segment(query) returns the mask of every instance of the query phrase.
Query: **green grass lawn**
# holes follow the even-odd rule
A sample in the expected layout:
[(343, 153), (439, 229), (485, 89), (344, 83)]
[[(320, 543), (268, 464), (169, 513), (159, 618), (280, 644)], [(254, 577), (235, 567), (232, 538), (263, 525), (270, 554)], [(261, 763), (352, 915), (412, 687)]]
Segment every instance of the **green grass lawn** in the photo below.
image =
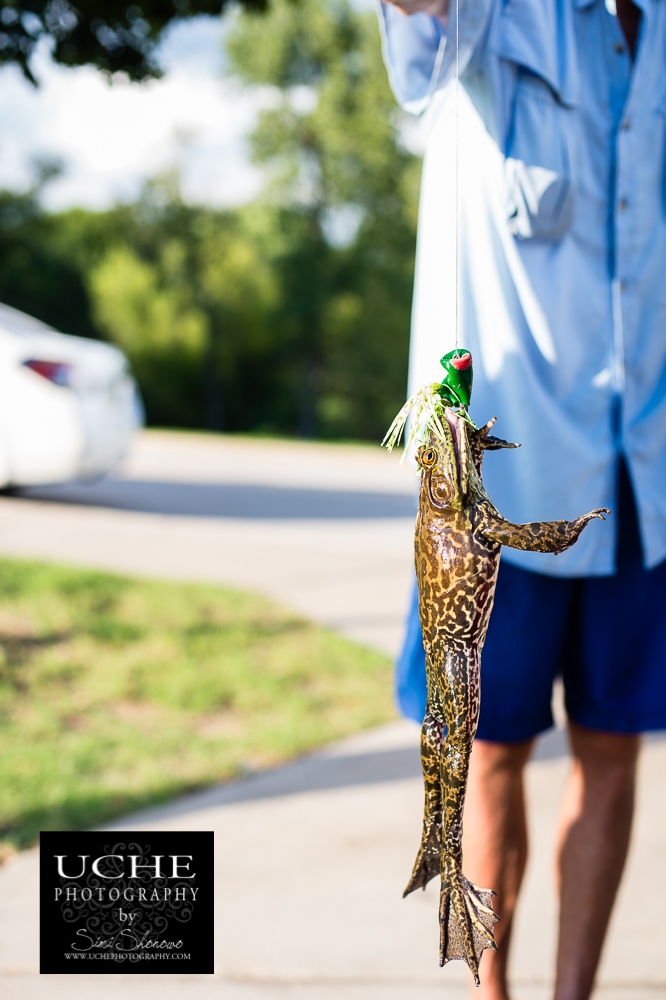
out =
[(207, 586), (135, 580), (113, 575), (21, 561), (0, 560), (0, 837), (6, 848), (32, 844), (40, 829), (84, 828), (170, 796), (273, 764), (393, 716), (389, 661), (254, 595)]

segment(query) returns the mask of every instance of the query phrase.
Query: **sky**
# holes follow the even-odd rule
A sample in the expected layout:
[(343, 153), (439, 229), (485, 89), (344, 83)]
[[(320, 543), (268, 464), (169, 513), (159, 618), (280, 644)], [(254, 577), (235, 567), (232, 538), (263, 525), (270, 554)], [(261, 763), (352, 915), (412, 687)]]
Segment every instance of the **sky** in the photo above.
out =
[(261, 92), (250, 95), (232, 81), (223, 79), (222, 25), (219, 19), (201, 17), (182, 23), (169, 33), (161, 46), (160, 61), (166, 73), (163, 78), (138, 85), (116, 80), (111, 86), (103, 75), (91, 67), (69, 69), (52, 64), (45, 50), (38, 53), (32, 65), (41, 85), (35, 89), (13, 65), (0, 70), (0, 186), (20, 190), (29, 186), (34, 175), (34, 158), (53, 158), (63, 163), (64, 174), (46, 187), (43, 201), (51, 211), (76, 205), (99, 209), (136, 196), (146, 178), (178, 167), (185, 199), (216, 205), (235, 205), (255, 195), (261, 179), (248, 160), (247, 138), (262, 102)]
[[(96, 210), (136, 197), (146, 179), (177, 167), (183, 196), (187, 201), (227, 207), (249, 200), (260, 188), (261, 176), (249, 161), (247, 139), (260, 109), (276, 99), (269, 89), (243, 90), (238, 83), (224, 77), (223, 20), (200, 16), (174, 27), (163, 40), (159, 56), (165, 77), (139, 85), (120, 81), (110, 85), (102, 74), (90, 67), (69, 69), (52, 64), (45, 49), (36, 54), (32, 68), (41, 85), (37, 89), (25, 80), (15, 66), (0, 68), (0, 187), (26, 191), (34, 179), (36, 159), (55, 159), (63, 165), (63, 174), (46, 186), (42, 199), (46, 208), (56, 211), (76, 205)], [(358, 0), (357, 5), (368, 6), (371, 0)]]

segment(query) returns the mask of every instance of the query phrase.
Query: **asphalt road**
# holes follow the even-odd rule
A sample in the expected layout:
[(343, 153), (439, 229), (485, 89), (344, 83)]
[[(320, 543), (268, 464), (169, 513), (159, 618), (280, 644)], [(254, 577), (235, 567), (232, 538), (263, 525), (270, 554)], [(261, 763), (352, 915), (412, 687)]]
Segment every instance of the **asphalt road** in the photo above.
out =
[(399, 646), (411, 583), (415, 470), (377, 447), (322, 445), (145, 431), (125, 463), (112, 476), (94, 483), (31, 487), (0, 498), (0, 553), (59, 561), (143, 575), (216, 582), (262, 592), (355, 639), (395, 655)]
[(187, 517), (286, 520), (369, 520), (413, 517), (414, 500), (405, 494), (242, 484), (214, 484), (203, 482), (188, 483), (108, 477), (95, 483), (26, 488), (14, 494), (24, 498), (71, 505)]

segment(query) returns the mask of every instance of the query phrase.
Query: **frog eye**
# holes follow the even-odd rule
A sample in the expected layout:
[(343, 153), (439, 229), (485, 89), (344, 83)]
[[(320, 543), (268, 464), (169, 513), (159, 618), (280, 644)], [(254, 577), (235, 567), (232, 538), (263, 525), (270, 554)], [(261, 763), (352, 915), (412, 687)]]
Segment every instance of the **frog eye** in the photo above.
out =
[(437, 459), (437, 454), (435, 450), (429, 447), (421, 456), (421, 462), (424, 466), (429, 467), (434, 465)]

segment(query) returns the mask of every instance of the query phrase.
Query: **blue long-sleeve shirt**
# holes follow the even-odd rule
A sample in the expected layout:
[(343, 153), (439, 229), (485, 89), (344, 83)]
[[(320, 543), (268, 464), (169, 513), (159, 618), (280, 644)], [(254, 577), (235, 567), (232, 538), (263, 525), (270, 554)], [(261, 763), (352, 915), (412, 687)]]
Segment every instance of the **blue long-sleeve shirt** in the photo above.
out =
[[(461, 82), (456, 103), (454, 76), (454, 2), (446, 33), (437, 20), (421, 14), (406, 18), (388, 4), (380, 7), (385, 56), (396, 97), (407, 110), (426, 113), (427, 142), (421, 197), (410, 368), (410, 389), (442, 378), (438, 358), (454, 346), (457, 269), (459, 344), (473, 351), (475, 379), (471, 413), (479, 424), (497, 414), (496, 434), (522, 443), (522, 449), (488, 455), (483, 473), (490, 494), (503, 515), (517, 522), (574, 517), (596, 506), (615, 506), (618, 456), (625, 454), (636, 496), (646, 568), (666, 559), (666, 0), (637, 0), (643, 14), (634, 64), (616, 18), (600, 0), (460, 0), (459, 59)], [(556, 576), (601, 575), (614, 572), (616, 519), (591, 524), (574, 547), (559, 557), (505, 550), (504, 556), (515, 565)], [(458, 178), (459, 243), (456, 269), (456, 174)]]

